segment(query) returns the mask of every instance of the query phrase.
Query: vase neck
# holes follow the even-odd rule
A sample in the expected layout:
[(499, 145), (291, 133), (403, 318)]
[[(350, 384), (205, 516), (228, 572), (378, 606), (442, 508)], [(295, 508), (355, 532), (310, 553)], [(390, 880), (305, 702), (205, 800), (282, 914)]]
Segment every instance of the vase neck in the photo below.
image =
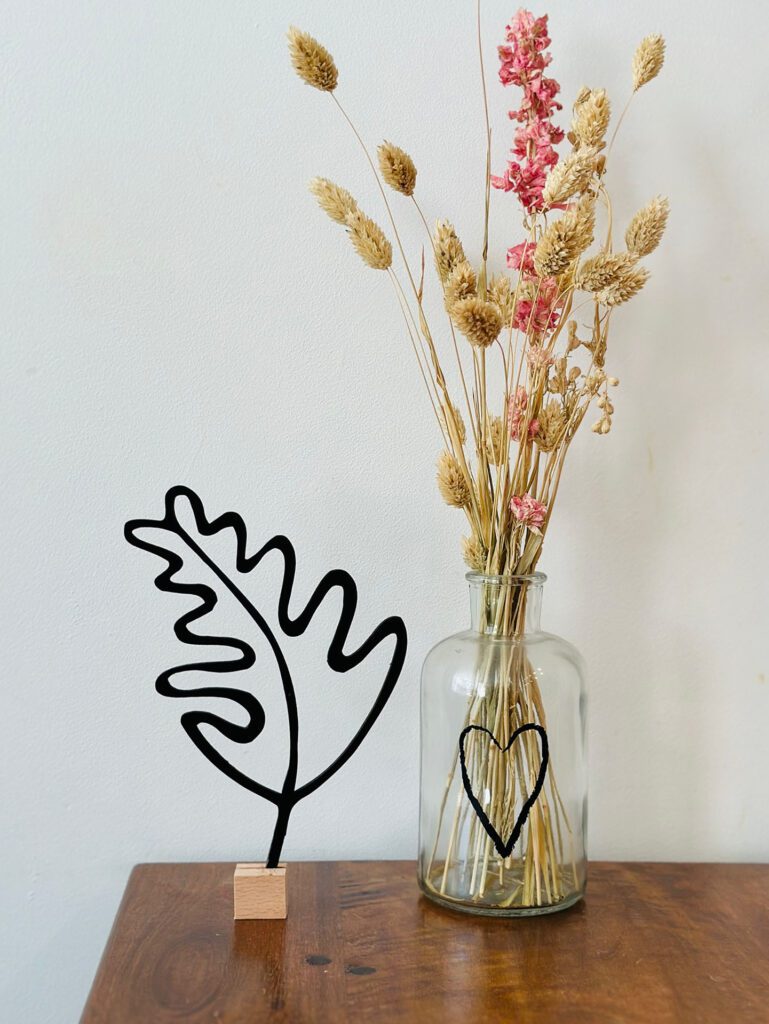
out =
[(472, 572), (467, 574), (470, 591), (471, 615), (471, 629), (479, 633), (496, 638), (513, 637), (539, 631), (542, 594), (542, 588), (547, 576), (543, 574), (492, 576)]

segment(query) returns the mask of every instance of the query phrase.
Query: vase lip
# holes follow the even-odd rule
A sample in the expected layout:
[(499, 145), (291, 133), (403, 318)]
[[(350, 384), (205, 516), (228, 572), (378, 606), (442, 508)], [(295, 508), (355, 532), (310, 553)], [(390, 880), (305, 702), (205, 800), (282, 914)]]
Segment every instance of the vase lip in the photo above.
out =
[(531, 586), (542, 586), (547, 580), (546, 574), (538, 571), (528, 574), (487, 574), (474, 571), (470, 571), (464, 576), (469, 583), (478, 585), (489, 584), (500, 586), (511, 586), (527, 584)]

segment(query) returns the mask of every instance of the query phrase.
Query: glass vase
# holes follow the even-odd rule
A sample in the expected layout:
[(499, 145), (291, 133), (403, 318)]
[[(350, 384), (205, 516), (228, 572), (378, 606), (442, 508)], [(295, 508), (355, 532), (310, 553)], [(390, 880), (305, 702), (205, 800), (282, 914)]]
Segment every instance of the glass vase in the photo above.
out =
[(430, 651), (424, 663), (421, 688), (421, 776), (419, 885), (429, 899), (458, 910), (497, 916), (537, 915), (568, 908), (583, 896), (586, 882), (586, 822), (585, 675), (583, 659), (570, 643), (539, 628), (544, 574), (493, 577), (470, 572), (471, 628), (443, 640)]

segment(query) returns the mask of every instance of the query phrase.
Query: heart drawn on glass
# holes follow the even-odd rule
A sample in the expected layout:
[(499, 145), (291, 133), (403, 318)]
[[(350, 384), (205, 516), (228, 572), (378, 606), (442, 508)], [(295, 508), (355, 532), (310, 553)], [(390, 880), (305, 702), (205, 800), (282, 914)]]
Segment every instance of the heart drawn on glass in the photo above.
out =
[[(515, 730), (504, 749), (491, 731), (481, 726), (471, 725), (463, 729), (459, 738), (459, 755), (463, 785), (473, 809), (487, 833), (492, 840), (497, 851), (502, 858), (509, 857), (518, 839), (532, 807), (538, 798), (544, 784), (549, 758), (549, 746), (545, 728), (535, 723), (527, 723)], [(465, 741), (468, 735), (473, 732), (485, 733), (502, 754), (509, 752), (518, 738), (525, 733), (535, 731), (539, 736), (541, 751), (541, 763), (535, 784), (516, 819), (511, 834), (506, 842), (494, 828), (473, 790), (472, 784), (467, 771), (465, 753)]]

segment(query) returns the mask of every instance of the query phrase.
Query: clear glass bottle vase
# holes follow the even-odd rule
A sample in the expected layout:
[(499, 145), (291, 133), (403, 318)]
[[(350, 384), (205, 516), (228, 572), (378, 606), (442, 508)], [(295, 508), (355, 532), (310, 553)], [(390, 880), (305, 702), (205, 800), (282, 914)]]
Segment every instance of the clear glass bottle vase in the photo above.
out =
[(544, 573), (521, 576), (489, 576), (470, 572), (471, 628), (443, 640), (430, 651), (424, 663), (421, 690), (421, 776), (419, 886), (428, 898), (456, 909), (488, 915), (517, 916), (548, 913), (569, 907), (584, 895), (586, 879), (586, 825), (585, 674), (583, 660), (571, 643), (541, 630), (539, 621)]

